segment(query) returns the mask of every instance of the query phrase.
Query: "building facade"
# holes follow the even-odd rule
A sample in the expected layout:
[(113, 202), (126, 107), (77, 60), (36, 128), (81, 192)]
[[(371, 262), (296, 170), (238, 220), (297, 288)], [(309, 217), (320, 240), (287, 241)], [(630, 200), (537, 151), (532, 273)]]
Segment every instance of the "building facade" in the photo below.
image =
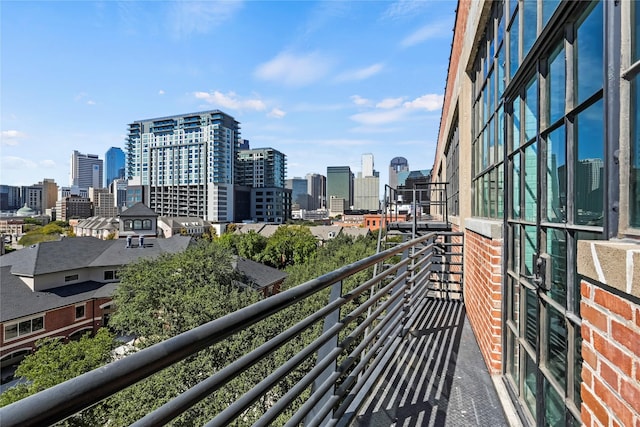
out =
[(239, 123), (232, 117), (218, 110), (202, 112), (136, 121), (129, 125), (126, 147), (127, 161), (127, 176), (131, 189), (141, 185), (148, 194), (141, 194), (142, 201), (161, 216), (194, 216), (215, 222), (233, 221), (233, 185), (236, 154), (240, 141)]
[(349, 209), (353, 203), (353, 175), (349, 166), (327, 166), (326, 193), (327, 199), (329, 200), (333, 198), (339, 198), (344, 200), (344, 209)]
[(296, 177), (285, 180), (285, 187), (292, 190), (292, 203), (295, 209), (300, 209), (309, 210), (312, 201), (311, 196), (308, 192), (308, 187), (309, 187), (307, 179)]
[(407, 159), (403, 157), (396, 157), (391, 160), (389, 168), (389, 186), (395, 189), (398, 185), (398, 174), (402, 172), (409, 172), (409, 167)]
[(106, 188), (110, 187), (113, 181), (117, 179), (121, 179), (125, 177), (125, 153), (120, 147), (111, 147), (105, 154), (105, 180), (104, 187)]
[(449, 197), (455, 197), (456, 208), (448, 212), (456, 230), (464, 231), (465, 253), (465, 302), (467, 314), (489, 370), (500, 378), (520, 411), (525, 425), (631, 426), (640, 423), (640, 245), (639, 131), (640, 33), (640, 6), (632, 1), (483, 1), (459, 0), (432, 181), (449, 182)]
[(237, 159), (236, 186), (249, 190), (249, 218), (241, 218), (262, 222), (269, 222), (282, 223), (291, 218), (292, 190), (285, 188), (286, 164), (286, 154), (272, 148), (257, 148), (238, 151)]
[(86, 188), (92, 187), (95, 188), (102, 188), (103, 184), (103, 160), (98, 158), (98, 155), (92, 154), (82, 154), (75, 149), (71, 156), (70, 185)]
[(306, 174), (307, 185), (308, 184), (307, 192), (310, 196), (310, 203), (309, 210), (326, 209), (326, 177), (322, 175), (314, 173)]

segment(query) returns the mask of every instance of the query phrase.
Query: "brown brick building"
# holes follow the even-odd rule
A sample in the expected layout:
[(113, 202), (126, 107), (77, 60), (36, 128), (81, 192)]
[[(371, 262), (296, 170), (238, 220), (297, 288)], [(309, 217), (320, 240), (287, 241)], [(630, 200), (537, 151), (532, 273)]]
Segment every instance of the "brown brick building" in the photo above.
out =
[(510, 395), (525, 425), (640, 426), (640, 179), (640, 99), (637, 95), (640, 84), (640, 34), (635, 30), (640, 23), (640, 7), (637, 2), (619, 1), (459, 0), (458, 4), (437, 149), (431, 180), (450, 183), (448, 194), (457, 204), (449, 210), (455, 229), (465, 233), (465, 301), (469, 319), (496, 386)]

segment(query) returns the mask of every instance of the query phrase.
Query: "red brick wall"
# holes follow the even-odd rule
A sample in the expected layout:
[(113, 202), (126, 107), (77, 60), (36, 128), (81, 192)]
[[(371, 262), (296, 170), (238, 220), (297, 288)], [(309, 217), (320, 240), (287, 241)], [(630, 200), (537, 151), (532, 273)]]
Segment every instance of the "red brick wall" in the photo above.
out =
[(640, 427), (640, 305), (583, 280), (581, 284), (582, 299), (580, 308), (582, 320), (582, 354), (583, 358), (581, 394), (582, 400), (581, 414), (583, 424), (587, 426), (627, 426)]
[(502, 266), (502, 240), (493, 240), (466, 229), (464, 253), (465, 260), (464, 283), (464, 298), (467, 315), (488, 368), (491, 374), (500, 374), (502, 366), (502, 316), (501, 312), (502, 300), (502, 288), (501, 284)]

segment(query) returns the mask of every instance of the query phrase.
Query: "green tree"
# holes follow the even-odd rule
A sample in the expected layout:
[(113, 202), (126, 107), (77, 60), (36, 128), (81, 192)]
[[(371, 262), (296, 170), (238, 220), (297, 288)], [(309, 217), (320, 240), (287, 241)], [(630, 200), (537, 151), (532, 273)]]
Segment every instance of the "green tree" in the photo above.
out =
[(300, 226), (281, 225), (269, 239), (262, 255), (261, 260), (266, 263), (277, 268), (284, 268), (290, 265), (307, 263), (315, 254), (317, 250), (317, 241), (310, 231), (308, 227)]
[[(53, 338), (48, 338), (38, 341), (36, 352), (27, 356), (18, 367), (16, 371), (16, 377), (23, 377), (28, 382), (19, 384), (0, 394), (0, 406), (4, 406), (48, 388), (108, 363), (111, 359), (111, 351), (115, 346), (113, 336), (106, 328), (100, 328), (93, 338), (87, 333), (78, 341), (72, 341), (66, 344), (59, 339)], [(82, 426), (82, 417), (75, 420)]]
[(252, 230), (247, 233), (236, 235), (237, 237), (235, 245), (238, 256), (256, 261), (260, 260), (263, 252), (267, 246), (268, 242), (268, 239)]

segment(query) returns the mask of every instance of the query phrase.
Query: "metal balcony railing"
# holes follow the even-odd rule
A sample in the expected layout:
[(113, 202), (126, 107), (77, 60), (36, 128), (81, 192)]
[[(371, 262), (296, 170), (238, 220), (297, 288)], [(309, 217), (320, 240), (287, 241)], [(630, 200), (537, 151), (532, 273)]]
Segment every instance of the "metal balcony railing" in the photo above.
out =
[[(251, 388), (209, 422), (208, 426), (243, 425), (245, 421), (242, 416), (254, 403), (267, 396), (270, 404), (254, 425), (269, 425), (286, 410), (291, 415), (285, 425), (348, 425), (370, 393), (390, 356), (395, 353), (405, 338), (408, 327), (416, 321), (417, 316), (423, 316), (429, 288), (432, 256), (439, 233), (431, 232), (319, 277), (121, 359), (0, 409), (0, 419), (3, 427), (17, 426), (50, 425), (65, 419), (154, 374), (210, 346), (214, 345), (288, 307), (304, 303), (325, 289), (327, 303), (313, 314), (293, 325), (136, 422), (138, 426), (154, 426), (168, 423), (207, 397), (215, 395), (217, 390), (313, 326), (319, 331), (311, 342), (263, 378), (258, 378)], [(291, 371), (307, 367), (296, 384), (275, 399), (271, 389)], [(385, 268), (378, 274), (374, 266), (383, 264)], [(305, 402), (298, 403), (301, 395), (309, 395)]]

